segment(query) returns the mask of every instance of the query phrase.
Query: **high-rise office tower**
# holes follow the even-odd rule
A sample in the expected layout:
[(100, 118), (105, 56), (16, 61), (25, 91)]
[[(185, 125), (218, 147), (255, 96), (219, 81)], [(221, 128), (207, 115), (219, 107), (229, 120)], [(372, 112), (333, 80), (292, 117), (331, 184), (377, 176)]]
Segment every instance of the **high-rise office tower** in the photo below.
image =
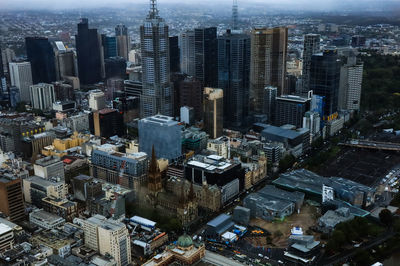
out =
[(90, 106), (91, 110), (96, 111), (103, 109), (106, 107), (105, 102), (105, 93), (99, 90), (92, 90), (89, 95), (89, 108)]
[(187, 77), (183, 80), (178, 82), (178, 96), (179, 94), (178, 102), (178, 108), (184, 106), (194, 107), (194, 115), (196, 120), (202, 120), (202, 113), (203, 105), (202, 107), (203, 88), (201, 82), (193, 77)]
[(125, 60), (128, 60), (128, 54), (130, 50), (130, 42), (128, 34), (128, 30), (126, 26), (121, 24), (116, 26), (115, 30), (117, 49), (117, 55), (121, 57), (125, 58)]
[(205, 87), (203, 94), (203, 108), (204, 126), (204, 130), (209, 134), (210, 138), (214, 139), (222, 136), (223, 132), (223, 89), (218, 89), (207, 87)]
[(236, 31), (227, 30), (226, 33), (218, 38), (218, 87), (224, 90), (224, 122), (228, 126), (239, 127), (245, 124), (249, 109), (249, 86), (250, 64), (250, 36)]
[(263, 91), (266, 86), (273, 86), (278, 88), (278, 95), (286, 94), (285, 89), (286, 62), (287, 52), (288, 28), (283, 27), (277, 28), (256, 28), (251, 31), (251, 54), (250, 77), (250, 99), (251, 109), (257, 113), (261, 113), (263, 104)]
[(306, 34), (304, 37), (303, 61), (302, 76), (302, 87), (300, 93), (307, 93), (310, 89), (310, 77), (311, 61), (312, 55), (313, 55), (319, 52), (320, 48), (320, 35), (318, 34)]
[(140, 28), (141, 44), (143, 81), (143, 91), (140, 105), (141, 116), (146, 117), (154, 115), (158, 113), (169, 116), (173, 115), (173, 95), (170, 82), (169, 61), (169, 51), (168, 26), (163, 19), (159, 16), (157, 7), (156, 0), (151, 0), (150, 10), (143, 24)]
[(78, 23), (78, 33), (76, 36), (76, 41), (77, 57), (78, 65), (79, 77), (81, 84), (87, 85), (96, 83), (100, 81), (102, 76), (102, 63), (101, 58), (99, 38), (97, 33), (97, 29), (89, 29), (88, 18), (82, 18), (80, 23)]
[(96, 136), (101, 137), (108, 138), (112, 136), (118, 136), (122, 137), (125, 133), (123, 119), (123, 113), (115, 109), (106, 108), (93, 112), (93, 124), (92, 122), (93, 128), (92, 133)]
[(3, 67), (4, 73), (9, 73), (9, 63), (13, 62), (15, 60), (16, 56), (14, 50), (13, 50), (9, 48), (6, 48), (0, 51), (2, 55), (2, 62), (0, 62), (2, 64), (0, 67)]
[(347, 57), (347, 63), (341, 67), (340, 74), (339, 99), (339, 108), (342, 109), (354, 111), (358, 111), (360, 108), (361, 92), (362, 86), (363, 64), (361, 61), (357, 60), (356, 56), (353, 54)]
[(2, 55), (1, 44), (0, 46), (0, 78), (4, 77), (5, 71), (4, 72), (3, 61)]
[(139, 138), (139, 151), (151, 155), (154, 145), (157, 158), (164, 158), (169, 160), (173, 160), (179, 158), (182, 153), (182, 126), (179, 122), (175, 121), (170, 117), (159, 115), (150, 117), (139, 120), (138, 126)]
[(33, 109), (47, 110), (52, 108), (52, 104), (55, 102), (56, 98), (54, 90), (54, 86), (52, 84), (42, 83), (38, 83), (40, 84), (31, 85), (29, 90), (30, 92), (30, 101)]
[(26, 37), (25, 42), (28, 60), (31, 64), (32, 75), (32, 79), (34, 84), (42, 82), (47, 83), (51, 82), (56, 81), (55, 56), (53, 48), (47, 38), (41, 37)]
[(14, 222), (18, 221), (22, 221), (24, 218), (24, 212), (25, 210), (23, 200), (22, 183), (20, 178), (16, 178), (12, 176), (11, 177), (7, 176), (0, 176), (0, 211), (4, 214), (10, 217), (10, 221)]
[(32, 80), (31, 65), (29, 62), (14, 62), (9, 64), (10, 70), (10, 75), (11, 85), (16, 87), (19, 88), (21, 101), (28, 102), (30, 102), (30, 98), (29, 87), (33, 84)]
[(182, 33), (181, 38), (181, 71), (184, 73), (194, 77), (201, 81), (204, 86), (216, 87), (218, 82), (217, 63), (218, 52), (217, 35), (216, 27), (211, 27), (209, 28), (199, 28)]
[(110, 58), (111, 57), (115, 57), (118, 55), (117, 51), (117, 37), (113, 36), (107, 36), (103, 34), (101, 36), (104, 55), (104, 59)]
[(56, 76), (57, 80), (63, 79), (65, 77), (73, 76), (77, 76), (76, 56), (73, 50), (69, 50), (65, 47), (63, 43), (59, 41), (55, 41), (56, 49), (55, 55), (56, 61)]
[(106, 79), (113, 78), (119, 78), (126, 79), (127, 74), (126, 73), (126, 66), (127, 68), (126, 60), (122, 57), (111, 57), (104, 60), (105, 66), (105, 77)]
[(264, 88), (263, 93), (263, 106), (262, 113), (267, 115), (267, 118), (269, 123), (273, 123), (275, 118), (275, 109), (277, 93), (277, 87), (268, 86)]
[(179, 41), (179, 37), (177, 36), (172, 36), (170, 37), (169, 38), (169, 44), (170, 64), (170, 71), (171, 73), (180, 71), (180, 56)]
[(312, 56), (311, 62), (310, 77), (310, 90), (312, 90), (314, 94), (325, 97), (324, 114), (325, 116), (329, 116), (337, 112), (338, 108), (338, 100), (340, 77), (340, 72), (341, 62), (337, 54), (337, 49), (334, 47), (324, 49), (323, 53), (316, 54)]
[(274, 124), (277, 126), (281, 126), (287, 124), (293, 125), (298, 128), (302, 128), (304, 114), (310, 109), (310, 105), (311, 99), (309, 98), (304, 98), (299, 96), (289, 95), (282, 95), (276, 98), (276, 104), (275, 117)]

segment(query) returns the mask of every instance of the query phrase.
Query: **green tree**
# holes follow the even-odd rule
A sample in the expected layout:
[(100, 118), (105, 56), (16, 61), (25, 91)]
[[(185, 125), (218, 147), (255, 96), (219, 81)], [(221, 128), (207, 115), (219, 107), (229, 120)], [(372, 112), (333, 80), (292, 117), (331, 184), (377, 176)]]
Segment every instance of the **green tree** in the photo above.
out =
[(285, 157), (280, 160), (279, 165), (280, 171), (283, 172), (292, 167), (296, 160), (296, 158), (291, 154), (287, 155)]
[(380, 221), (385, 225), (390, 228), (393, 223), (393, 216), (391, 212), (387, 209), (383, 209), (379, 214)]

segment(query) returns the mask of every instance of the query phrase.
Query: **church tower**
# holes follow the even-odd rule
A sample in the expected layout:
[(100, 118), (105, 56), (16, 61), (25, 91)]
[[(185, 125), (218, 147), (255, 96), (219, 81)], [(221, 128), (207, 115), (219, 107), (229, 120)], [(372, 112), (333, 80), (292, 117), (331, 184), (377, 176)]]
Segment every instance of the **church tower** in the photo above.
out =
[(162, 185), (161, 174), (155, 154), (154, 144), (152, 150), (152, 156), (149, 167), (148, 182), (148, 187), (149, 191), (154, 193), (159, 192), (162, 190)]

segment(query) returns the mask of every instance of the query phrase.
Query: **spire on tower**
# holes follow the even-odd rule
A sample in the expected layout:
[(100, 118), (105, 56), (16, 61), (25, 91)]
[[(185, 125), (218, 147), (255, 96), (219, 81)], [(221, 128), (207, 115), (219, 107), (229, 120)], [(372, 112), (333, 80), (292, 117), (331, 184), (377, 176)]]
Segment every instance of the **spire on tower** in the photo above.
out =
[(150, 7), (149, 16), (147, 16), (151, 19), (157, 18), (158, 17), (157, 0), (150, 0)]
[(237, 0), (233, 0), (232, 13), (232, 28), (233, 30), (237, 30), (238, 28), (238, 7)]

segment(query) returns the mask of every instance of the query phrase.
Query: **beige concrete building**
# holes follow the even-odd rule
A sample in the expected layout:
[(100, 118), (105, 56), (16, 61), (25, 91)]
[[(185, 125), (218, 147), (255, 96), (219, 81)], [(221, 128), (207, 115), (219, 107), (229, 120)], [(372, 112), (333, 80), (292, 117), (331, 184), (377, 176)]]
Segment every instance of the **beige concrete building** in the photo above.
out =
[(207, 145), (207, 150), (214, 151), (219, 156), (221, 156), (227, 159), (229, 159), (229, 147), (230, 143), (229, 142), (229, 138), (227, 137), (222, 136), (222, 137), (216, 139), (208, 140)]
[(104, 216), (96, 215), (83, 221), (84, 237), (86, 246), (97, 251), (102, 255), (109, 254), (116, 260), (117, 264), (123, 266), (131, 263), (131, 255), (130, 238), (128, 230), (124, 224), (120, 222), (110, 219), (106, 219)]
[(204, 129), (209, 136), (214, 139), (222, 136), (223, 130), (223, 90), (221, 89), (205, 87), (203, 94), (203, 105), (204, 125)]
[(14, 240), (14, 236), (13, 229), (7, 225), (3, 223), (0, 223), (0, 253), (13, 248)]

